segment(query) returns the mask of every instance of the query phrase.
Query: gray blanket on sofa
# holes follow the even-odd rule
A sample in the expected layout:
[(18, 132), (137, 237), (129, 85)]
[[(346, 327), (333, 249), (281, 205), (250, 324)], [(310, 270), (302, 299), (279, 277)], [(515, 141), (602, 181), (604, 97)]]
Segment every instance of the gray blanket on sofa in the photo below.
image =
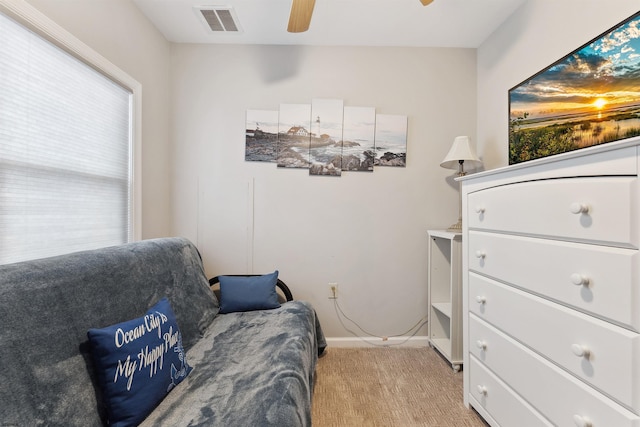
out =
[(318, 353), (318, 342), (324, 348), (324, 339), (313, 310), (307, 303), (298, 301), (284, 303), (279, 309), (223, 314), (219, 314), (203, 338), (188, 352), (188, 361), (195, 368), (184, 382), (169, 394), (142, 426), (223, 426), (227, 427), (262, 426), (311, 426), (311, 400), (313, 388), (313, 376)]
[(106, 419), (86, 335), (89, 328), (104, 327), (140, 316), (161, 298), (168, 297), (180, 328), (189, 363), (194, 369), (186, 380), (173, 389), (145, 423), (149, 425), (268, 426), (306, 426), (310, 424), (310, 399), (318, 351), (326, 346), (314, 310), (307, 304), (295, 301), (286, 303), (279, 309), (241, 313), (218, 314), (218, 302), (210, 289), (198, 251), (188, 240), (179, 238), (149, 240), (115, 247), (8, 265), (0, 267), (0, 426), (100, 426)]

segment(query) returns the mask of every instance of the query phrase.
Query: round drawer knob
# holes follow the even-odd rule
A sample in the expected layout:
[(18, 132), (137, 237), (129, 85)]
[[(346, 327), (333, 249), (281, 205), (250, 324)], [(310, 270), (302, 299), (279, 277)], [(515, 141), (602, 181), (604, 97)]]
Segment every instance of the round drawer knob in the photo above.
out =
[(575, 202), (570, 205), (570, 209), (571, 213), (576, 214), (581, 214), (585, 213), (585, 214), (589, 212), (589, 205), (585, 203), (581, 203)]
[(487, 344), (486, 342), (482, 340), (478, 340), (476, 343), (476, 345), (479, 349), (484, 351), (485, 350), (487, 349)]
[(574, 415), (573, 417), (574, 423), (575, 423), (577, 427), (593, 427), (593, 424), (589, 418), (584, 416), (578, 415)]
[(590, 350), (585, 346), (578, 344), (573, 344), (571, 347), (572, 353), (578, 357), (583, 357), (588, 358), (590, 354)]
[(587, 285), (590, 283), (590, 279), (586, 276), (582, 275), (578, 273), (573, 273), (570, 278), (572, 283), (577, 286), (583, 285)]
[(488, 394), (488, 390), (485, 386), (481, 385), (478, 385), (477, 388), (478, 393), (481, 395), (485, 396)]
[(477, 206), (475, 209), (475, 212), (479, 214), (483, 214), (485, 212), (485, 208), (481, 206)]
[(481, 250), (477, 250), (475, 253), (475, 256), (479, 259), (485, 259), (486, 255), (486, 253), (485, 252)]
[(486, 297), (482, 296), (476, 296), (476, 302), (480, 304), (485, 304), (486, 302)]

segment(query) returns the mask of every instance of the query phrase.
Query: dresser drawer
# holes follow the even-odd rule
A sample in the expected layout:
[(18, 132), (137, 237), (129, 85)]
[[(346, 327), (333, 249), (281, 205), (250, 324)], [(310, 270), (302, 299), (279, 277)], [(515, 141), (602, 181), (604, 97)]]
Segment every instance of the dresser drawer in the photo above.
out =
[(599, 242), (618, 246), (638, 248), (638, 239), (636, 225), (638, 216), (636, 198), (637, 179), (633, 177), (587, 177), (583, 178), (556, 179), (525, 182), (495, 187), (468, 194), (467, 212), (468, 228), (475, 229), (503, 231), (512, 233), (545, 236), (553, 236), (554, 239)]
[(469, 392), (475, 402), (479, 405), (501, 426), (507, 427), (514, 426), (525, 426), (529, 427), (542, 426), (554, 426), (528, 404), (502, 381), (493, 374), (480, 362), (475, 357), (470, 356), (470, 387)]
[(640, 336), (633, 332), (522, 291), (470, 272), (469, 277), (469, 310), (496, 327), (569, 371), (635, 411), (640, 411), (640, 392), (633, 384), (639, 384)]
[(609, 320), (636, 331), (640, 331), (640, 293), (635, 282), (640, 275), (640, 255), (637, 250), (604, 246), (583, 244), (476, 231), (470, 231), (468, 235), (469, 269), (553, 299)]
[[(470, 314), (469, 325), (471, 370), (469, 383), (470, 393), (474, 393), (478, 380), (474, 381), (479, 363), (473, 364), (475, 358), (480, 361), (513, 389), (519, 395), (552, 422), (556, 426), (576, 426), (578, 421), (590, 421), (593, 427), (640, 427), (640, 418), (587, 385), (510, 338), (506, 335)], [(529, 425), (524, 423), (514, 423), (510, 426)], [(487, 386), (487, 401), (491, 391)]]

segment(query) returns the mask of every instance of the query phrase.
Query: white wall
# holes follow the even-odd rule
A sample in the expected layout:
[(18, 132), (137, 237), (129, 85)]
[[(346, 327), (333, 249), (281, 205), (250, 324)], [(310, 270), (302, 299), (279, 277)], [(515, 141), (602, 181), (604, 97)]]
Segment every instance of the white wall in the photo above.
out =
[(477, 147), (479, 156), (483, 158), (485, 170), (508, 165), (508, 90), (525, 80), (637, 12), (640, 4), (635, 0), (529, 0), (480, 46), (477, 51), (478, 111), (477, 131), (478, 137)]
[(170, 121), (169, 112), (169, 73), (170, 45), (130, 0), (28, 0), (29, 3), (142, 84), (142, 235), (144, 239), (169, 235), (170, 230), (169, 125)]
[[(190, 237), (200, 248), (209, 275), (279, 271), (298, 299), (308, 300), (315, 306), (328, 337), (350, 336), (338, 323), (332, 303), (328, 298), (328, 282), (339, 282), (339, 302), (347, 314), (372, 333), (386, 336), (403, 332), (427, 314), (427, 228), (445, 228), (458, 218), (457, 186), (449, 179), (455, 172), (438, 167), (457, 135), (466, 134), (475, 139), (476, 108), (475, 49), (307, 47), (276, 46), (172, 45), (173, 185), (173, 234)], [(374, 106), (378, 113), (408, 115), (408, 156), (406, 168), (377, 168), (373, 173), (351, 172), (339, 177), (310, 177), (307, 170), (278, 169), (274, 164), (244, 161), (245, 114), (247, 109), (278, 109), (280, 103), (310, 103), (313, 98), (339, 98), (348, 106)]]

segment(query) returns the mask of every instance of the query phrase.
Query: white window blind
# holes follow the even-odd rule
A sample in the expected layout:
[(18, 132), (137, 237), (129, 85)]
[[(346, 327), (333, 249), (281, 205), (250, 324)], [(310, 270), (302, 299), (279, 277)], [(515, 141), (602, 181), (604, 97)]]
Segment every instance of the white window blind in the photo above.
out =
[(2, 264), (125, 243), (131, 240), (132, 144), (132, 93), (81, 61), (4, 15), (0, 14), (0, 260)]

